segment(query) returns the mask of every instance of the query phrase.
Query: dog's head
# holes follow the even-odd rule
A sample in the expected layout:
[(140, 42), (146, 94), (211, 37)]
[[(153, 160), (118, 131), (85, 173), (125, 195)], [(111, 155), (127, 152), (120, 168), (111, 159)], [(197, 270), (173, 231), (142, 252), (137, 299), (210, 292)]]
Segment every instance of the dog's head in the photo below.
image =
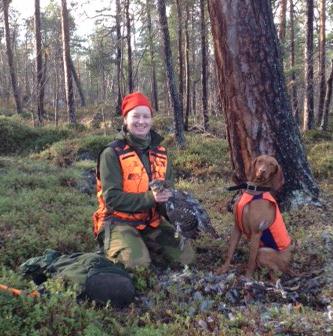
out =
[(265, 186), (269, 187), (276, 191), (278, 191), (283, 186), (284, 182), (284, 178), (282, 170), (276, 159), (274, 157), (267, 155), (260, 155), (252, 162), (251, 166), (250, 177), (250, 181), (258, 185)]

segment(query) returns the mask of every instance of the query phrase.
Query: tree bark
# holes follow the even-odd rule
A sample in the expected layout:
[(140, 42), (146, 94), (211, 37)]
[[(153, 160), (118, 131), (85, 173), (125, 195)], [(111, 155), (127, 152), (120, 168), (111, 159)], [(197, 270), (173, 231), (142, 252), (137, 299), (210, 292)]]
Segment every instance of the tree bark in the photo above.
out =
[(285, 40), (286, 30), (286, 18), (287, 4), (287, 0), (281, 0), (280, 2), (280, 6), (279, 25), (279, 29), (278, 33), (281, 44), (283, 44)]
[(12, 88), (16, 106), (16, 110), (18, 114), (21, 114), (22, 112), (21, 98), (20, 96), (15, 67), (14, 65), (14, 61), (11, 43), (9, 23), (9, 15), (8, 13), (10, 0), (2, 0), (3, 6), (4, 28), (5, 32), (6, 50), (10, 75), (11, 79)]
[(53, 105), (54, 109), (54, 118), (55, 126), (58, 127), (59, 117), (59, 74), (57, 70), (57, 60), (58, 59), (54, 58), (55, 80), (54, 83), (54, 101)]
[(70, 56), (70, 66), (71, 72), (73, 76), (75, 83), (79, 93), (81, 104), (82, 107), (86, 106), (86, 102), (84, 94), (80, 80), (78, 76), (74, 65), (73, 62), (72, 58)]
[(122, 46), (121, 25), (121, 13), (120, 0), (116, 0), (116, 36), (117, 40), (116, 49), (116, 60), (117, 82), (117, 103), (116, 114), (119, 115), (121, 114), (122, 92), (121, 87), (121, 68), (122, 50), (121, 46)]
[(178, 46), (178, 52), (179, 74), (179, 93), (180, 107), (183, 112), (184, 88), (184, 83), (183, 76), (184, 72), (183, 59), (183, 39), (182, 20), (183, 22), (182, 15), (182, 9), (181, 5), (180, 0), (176, 0), (177, 16), (177, 24)]
[(319, 44), (319, 99), (318, 104), (317, 121), (317, 125), (320, 125), (322, 118), (323, 114), (326, 89), (326, 80), (325, 76), (326, 66), (326, 51), (325, 53), (326, 39), (325, 29), (326, 23), (326, 0), (320, 0), (320, 21)]
[(205, 24), (206, 26), (205, 13), (205, 4), (204, 0), (200, 0), (200, 7), (201, 29), (201, 51), (202, 71), (201, 75), (202, 93), (202, 106), (203, 122), (204, 130), (207, 131), (209, 126), (208, 124), (209, 120), (208, 115), (208, 103), (207, 80), (207, 56), (206, 33), (206, 29)]
[(71, 59), (70, 53), (69, 34), (68, 13), (66, 0), (61, 0), (61, 21), (62, 31), (63, 53), (64, 79), (65, 83), (65, 87), (66, 101), (68, 117), (70, 124), (76, 125), (77, 122), (74, 102), (74, 98), (71, 67), (70, 65)]
[(147, 19), (149, 39), (149, 47), (151, 63), (152, 71), (152, 100), (154, 109), (157, 111), (159, 110), (158, 101), (158, 91), (156, 73), (156, 69), (155, 54), (153, 36), (152, 24), (151, 15), (151, 4), (150, 0), (146, 0), (147, 14)]
[(189, 60), (190, 55), (189, 34), (189, 6), (187, 2), (186, 1), (186, 5), (185, 9), (186, 13), (185, 24), (185, 97), (186, 95), (185, 120), (184, 127), (187, 132), (188, 130), (189, 117), (190, 113), (191, 107), (190, 93), (191, 87), (190, 66), (190, 58)]
[(293, 0), (290, 0), (290, 40), (291, 48), (290, 63), (292, 71), (291, 74), (291, 78), (292, 82), (291, 87), (291, 97), (292, 109), (292, 113), (297, 124), (298, 125), (300, 124), (300, 120), (298, 104), (297, 97), (297, 92), (295, 68), (296, 67), (295, 56), (295, 37), (294, 16), (294, 4)]
[[(48, 57), (48, 53), (46, 49), (44, 52), (44, 60), (42, 70), (42, 84), (40, 93), (41, 97), (41, 99), (44, 103), (45, 89), (47, 82), (47, 77)], [(44, 118), (48, 119), (47, 111), (44, 110)]]
[(44, 108), (43, 79), (43, 67), (42, 54), (41, 39), (40, 16), (40, 0), (35, 0), (34, 26), (35, 30), (35, 40), (36, 62), (36, 85), (37, 107), (37, 116), (38, 124), (42, 126), (45, 113)]
[(304, 131), (314, 128), (314, 96), (313, 73), (313, 31), (314, 9), (314, 5), (313, 0), (306, 0), (307, 9), (306, 24), (306, 33), (305, 56), (305, 91), (304, 104), (303, 127)]
[(325, 96), (324, 109), (320, 126), (321, 131), (322, 130), (327, 130), (328, 126), (328, 118), (331, 100), (332, 94), (333, 73), (333, 58), (331, 61), (331, 70), (330, 75), (327, 81), (326, 95)]
[(128, 65), (128, 87), (129, 93), (133, 92), (134, 87), (133, 78), (133, 73), (132, 56), (131, 37), (131, 22), (129, 10), (130, 3), (129, 0), (127, 0), (125, 6), (126, 23), (127, 33), (127, 45)]
[(24, 67), (24, 87), (25, 89), (23, 97), (23, 107), (25, 103), (31, 99), (31, 92), (29, 78), (28, 70), (29, 60), (28, 53), (29, 55), (28, 46), (28, 38), (29, 34), (27, 29), (25, 35), (25, 48)]
[(170, 39), (167, 19), (166, 12), (165, 0), (157, 0), (157, 6), (158, 10), (160, 27), (162, 35), (163, 47), (163, 53), (166, 70), (167, 81), (169, 94), (174, 115), (175, 131), (175, 135), (177, 144), (181, 147), (185, 146), (184, 125), (183, 120), (183, 116), (182, 111), (180, 106), (179, 95), (176, 84), (175, 79), (174, 70), (172, 60), (172, 53), (170, 43)]
[(237, 179), (244, 182), (250, 178), (250, 168), (252, 160), (260, 154), (267, 154), (275, 156), (283, 169), (286, 182), (279, 195), (285, 206), (307, 203), (318, 197), (319, 189), (314, 179), (307, 161), (298, 128), (291, 113), (286, 90), (278, 38), (274, 24), (270, 0), (245, 1), (241, 0), (208, 0), (214, 41), (215, 57), (217, 65), (220, 91), (226, 118), (228, 139), (231, 151), (231, 158)]

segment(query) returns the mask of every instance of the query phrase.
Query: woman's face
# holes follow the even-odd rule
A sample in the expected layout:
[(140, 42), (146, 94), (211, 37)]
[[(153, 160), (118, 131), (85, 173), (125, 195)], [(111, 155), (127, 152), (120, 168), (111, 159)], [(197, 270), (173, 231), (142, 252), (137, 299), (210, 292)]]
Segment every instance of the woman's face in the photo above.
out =
[(124, 118), (124, 123), (127, 127), (127, 130), (132, 134), (137, 137), (141, 138), (145, 138), (150, 131), (150, 130), (152, 126), (152, 117), (150, 109), (146, 106), (138, 106), (128, 112)]

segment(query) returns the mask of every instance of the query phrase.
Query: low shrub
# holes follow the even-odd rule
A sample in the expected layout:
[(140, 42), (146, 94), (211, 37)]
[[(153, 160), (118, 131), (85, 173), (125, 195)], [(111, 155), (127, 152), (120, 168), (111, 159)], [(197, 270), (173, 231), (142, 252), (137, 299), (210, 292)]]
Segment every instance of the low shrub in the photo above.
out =
[(322, 178), (320, 179), (331, 178), (333, 175), (333, 142), (322, 142), (314, 145), (309, 149), (308, 154), (308, 158), (312, 168), (313, 173), (316, 178)]
[(184, 177), (188, 176), (204, 178), (210, 178), (214, 176), (219, 176), (219, 177), (231, 174), (230, 163), (224, 159), (227, 157), (228, 147), (227, 141), (225, 140), (213, 137), (204, 137), (200, 134), (186, 135), (186, 148), (182, 149), (176, 148), (171, 151), (173, 162), (177, 175)]
[(44, 149), (49, 145), (62, 139), (70, 137), (72, 133), (71, 131), (63, 129), (43, 128), (32, 128), (25, 125), (21, 122), (18, 122), (15, 118), (1, 117), (0, 115), (0, 155), (6, 155), (23, 154), (31, 152), (37, 152)]
[(319, 142), (320, 141), (332, 141), (333, 139), (333, 137), (332, 132), (319, 130), (318, 129), (314, 129), (312, 130), (306, 131), (303, 135), (303, 140), (306, 144)]
[(64, 167), (72, 165), (75, 161), (80, 160), (91, 160), (96, 161), (99, 153), (108, 143), (112, 142), (115, 138), (115, 134), (107, 136), (101, 135), (91, 135), (81, 138), (69, 139), (57, 142), (42, 152), (35, 156), (35, 157), (48, 160), (60, 167)]

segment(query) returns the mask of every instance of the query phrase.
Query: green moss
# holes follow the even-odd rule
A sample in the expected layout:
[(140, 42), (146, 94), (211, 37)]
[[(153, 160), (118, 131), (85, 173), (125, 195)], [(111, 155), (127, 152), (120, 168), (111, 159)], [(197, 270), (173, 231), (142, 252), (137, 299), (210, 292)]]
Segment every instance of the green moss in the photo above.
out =
[(24, 260), (34, 255), (40, 255), (47, 247), (66, 252), (84, 250), (91, 251), (95, 245), (92, 235), (92, 222), (91, 217), (96, 206), (95, 197), (82, 194), (76, 187), (81, 178), (80, 169), (63, 170), (38, 161), (32, 162), (28, 160), (12, 160), (8, 159), (6, 163), (8, 167), (0, 169), (0, 184), (2, 188), (0, 195), (0, 232), (1, 250), (7, 253), (0, 253), (0, 263), (15, 267)]

